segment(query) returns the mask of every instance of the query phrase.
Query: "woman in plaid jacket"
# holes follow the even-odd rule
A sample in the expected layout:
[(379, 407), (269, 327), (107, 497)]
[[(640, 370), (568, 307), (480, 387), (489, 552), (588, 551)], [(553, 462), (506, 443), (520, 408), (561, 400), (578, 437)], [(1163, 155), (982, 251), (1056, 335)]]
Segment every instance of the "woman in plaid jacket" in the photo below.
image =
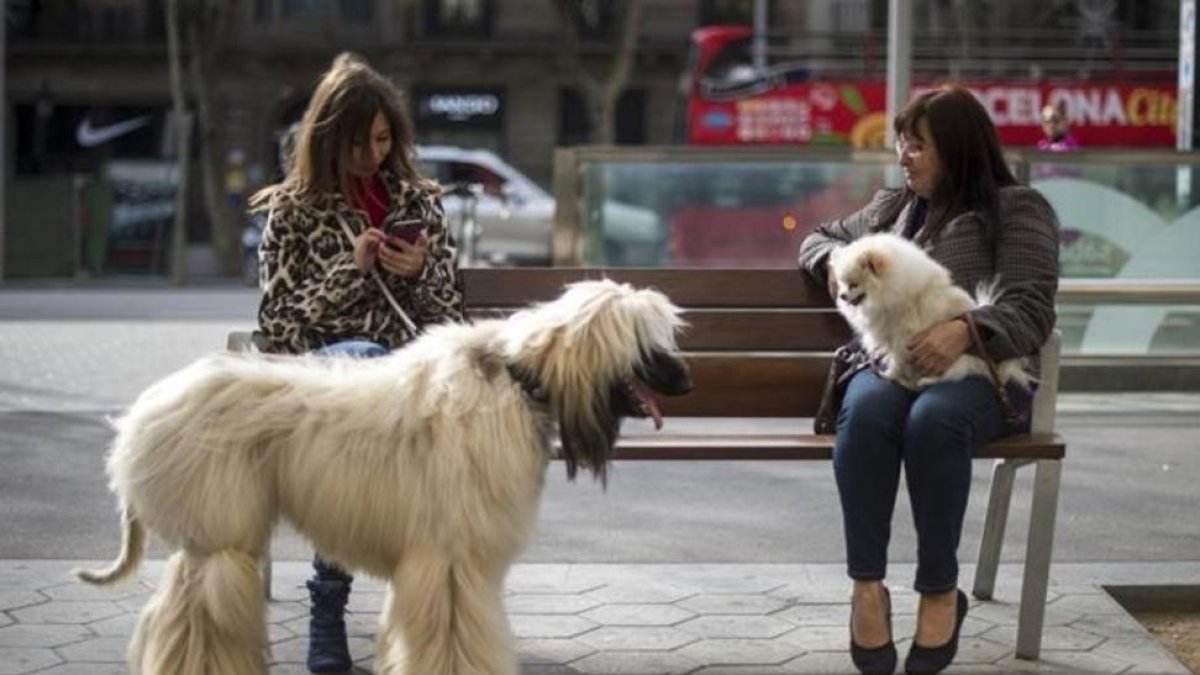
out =
[[(898, 661), (890, 627), (891, 601), (884, 583), (891, 520), (903, 464), (918, 538), (918, 564), (914, 589), (920, 594), (916, 632), (904, 667), (908, 673), (938, 673), (953, 660), (967, 603), (958, 586), (957, 550), (971, 481), (971, 459), (976, 448), (1005, 435), (1023, 430), (1006, 421), (998, 395), (988, 379), (971, 377), (913, 392), (866, 369), (849, 380), (838, 419), (834, 464), (843, 513), (849, 575), (853, 581), (850, 648), (855, 665), (864, 673), (891, 673)], [(880, 191), (866, 208), (839, 220), (821, 225), (801, 243), (800, 268), (834, 288), (826, 267), (832, 250), (868, 233), (891, 232), (913, 239), (950, 272), (956, 284), (971, 292), (982, 282), (997, 282), (999, 295), (995, 303), (972, 311), (988, 356), (996, 361), (1036, 355), (1053, 330), (1056, 318), (1054, 300), (1058, 282), (1058, 222), (1052, 208), (1037, 191), (1018, 184), (1004, 160), (996, 131), (985, 109), (967, 90), (956, 87), (929, 91), (913, 99), (896, 117), (897, 154), (906, 179), (902, 189)], [(941, 374), (967, 350), (971, 342), (966, 321), (958, 318), (931, 328), (909, 344), (909, 357), (929, 375)], [(1012, 403), (1028, 416), (1031, 395), (1013, 391)]]

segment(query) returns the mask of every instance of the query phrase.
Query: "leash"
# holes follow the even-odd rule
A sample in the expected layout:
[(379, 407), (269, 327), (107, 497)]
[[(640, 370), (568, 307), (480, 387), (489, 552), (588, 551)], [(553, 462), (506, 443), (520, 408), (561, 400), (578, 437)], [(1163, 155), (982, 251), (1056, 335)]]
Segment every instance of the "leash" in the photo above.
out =
[(985, 349), (974, 317), (969, 313), (965, 313), (961, 317), (968, 326), (970, 336), (975, 350), (986, 365), (992, 385), (999, 399), (1007, 422), (1011, 425), (1015, 425), (1022, 421), (1022, 415), (1018, 414), (1012, 405), (1008, 392), (1001, 379), (995, 363)]
[[(398, 302), (377, 269), (373, 267), (368, 271), (374, 281), (402, 322), (414, 337), (422, 332), (410, 318)], [(352, 251), (357, 237), (340, 213), (335, 212), (334, 215), (343, 231), (350, 240)]]

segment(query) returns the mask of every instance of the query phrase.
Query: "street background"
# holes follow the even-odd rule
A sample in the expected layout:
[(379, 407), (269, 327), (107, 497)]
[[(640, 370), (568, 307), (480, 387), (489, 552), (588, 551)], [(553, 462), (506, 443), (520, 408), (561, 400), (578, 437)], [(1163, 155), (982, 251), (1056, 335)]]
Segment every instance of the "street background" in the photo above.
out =
[[(108, 491), (102, 462), (112, 433), (106, 422), (150, 383), (197, 357), (222, 348), (228, 331), (253, 327), (258, 291), (230, 286), (175, 289), (135, 286), (94, 288), (12, 287), (0, 291), (0, 412), (0, 559), (106, 559), (116, 555), (120, 537), (114, 499)], [(606, 491), (589, 478), (567, 483), (561, 464), (551, 465), (536, 536), (523, 562), (836, 563), (843, 559), (840, 519), (831, 468), (827, 462), (627, 462), (616, 465)], [(1200, 561), (1200, 533), (1195, 526), (1200, 467), (1200, 394), (1073, 394), (1061, 395), (1059, 428), (1068, 443), (1055, 544), (1055, 562)], [(991, 464), (978, 461), (962, 547), (964, 562), (974, 556), (982, 523)], [(1020, 560), (1027, 521), (1029, 476), (1021, 472), (1003, 559)], [(912, 563), (915, 547), (905, 493), (896, 506), (893, 560)], [(808, 420), (718, 421), (667, 419), (666, 430), (754, 424), (807, 431)], [(284, 526), (275, 541), (275, 559), (302, 560), (311, 555), (306, 543)]]

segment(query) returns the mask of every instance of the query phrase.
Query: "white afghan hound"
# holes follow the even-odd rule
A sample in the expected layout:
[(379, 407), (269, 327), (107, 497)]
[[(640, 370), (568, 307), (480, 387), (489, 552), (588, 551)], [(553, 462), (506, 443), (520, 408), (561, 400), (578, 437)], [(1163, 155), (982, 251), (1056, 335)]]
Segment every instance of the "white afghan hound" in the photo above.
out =
[(568, 477), (581, 465), (603, 481), (623, 416), (662, 418), (652, 394), (679, 395), (691, 390), (690, 377), (675, 345), (681, 312), (662, 294), (605, 280), (574, 283), (560, 298), (502, 319), (436, 327), (408, 346), (383, 358), (366, 360), (225, 353), (204, 358), (148, 388), (115, 424), (117, 433), (106, 464), (123, 522), (122, 553), (108, 570), (77, 572), (87, 583), (108, 584), (134, 573), (143, 555), (147, 529), (175, 548), (159, 588), (144, 608), (128, 649), (131, 673), (149, 675), (237, 675), (266, 673), (267, 642), (262, 589), (255, 565), (281, 515), (307, 537), (322, 558), (390, 582), (378, 637), (376, 671), (417, 675), (516, 675), (517, 661), (502, 604), (502, 581), (533, 528), (556, 420)]

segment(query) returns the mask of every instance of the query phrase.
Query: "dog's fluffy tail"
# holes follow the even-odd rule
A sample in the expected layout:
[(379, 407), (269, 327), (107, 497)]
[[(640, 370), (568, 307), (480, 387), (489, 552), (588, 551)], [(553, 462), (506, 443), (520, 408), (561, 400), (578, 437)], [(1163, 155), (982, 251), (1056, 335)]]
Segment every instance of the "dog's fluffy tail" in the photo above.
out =
[(74, 573), (80, 580), (95, 585), (107, 585), (122, 580), (137, 569), (143, 557), (146, 544), (146, 529), (130, 505), (126, 504), (122, 510), (122, 549), (119, 557), (105, 570), (95, 570), (76, 569)]
[(974, 296), (977, 306), (986, 306), (993, 305), (1004, 295), (999, 276), (997, 276), (988, 281), (982, 281), (977, 285)]

